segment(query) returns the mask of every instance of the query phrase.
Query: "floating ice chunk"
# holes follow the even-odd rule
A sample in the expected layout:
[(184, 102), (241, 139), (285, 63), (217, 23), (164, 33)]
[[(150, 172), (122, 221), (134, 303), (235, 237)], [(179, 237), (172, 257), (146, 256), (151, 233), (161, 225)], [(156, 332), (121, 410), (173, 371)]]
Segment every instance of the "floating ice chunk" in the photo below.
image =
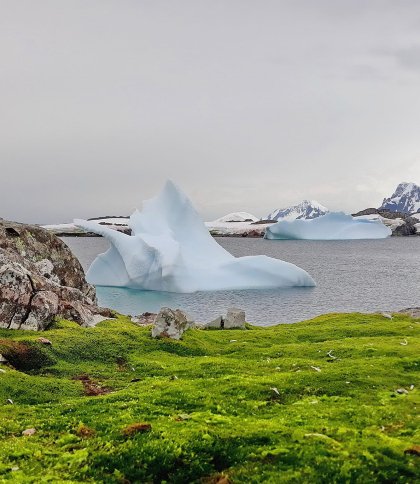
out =
[(156, 197), (144, 202), (143, 212), (135, 211), (130, 218), (129, 225), (133, 231), (131, 236), (116, 231), (92, 221), (74, 220), (75, 224), (83, 229), (106, 237), (111, 244), (110, 250), (96, 258), (87, 273), (87, 280), (95, 285), (114, 286), (183, 293), (199, 291), (289, 287), (294, 286), (315, 286), (314, 281), (304, 270), (290, 263), (264, 256), (252, 256), (236, 258), (224, 249), (212, 238), (189, 199), (171, 182), (167, 182), (161, 193)]
[(314, 219), (308, 220), (280, 221), (267, 228), (265, 234), (265, 239), (296, 239), (319, 240), (336, 240), (359, 239), (377, 239), (389, 237), (392, 232), (390, 228), (385, 226), (380, 220), (375, 220), (355, 219), (351, 215), (347, 215), (342, 212), (332, 212)]

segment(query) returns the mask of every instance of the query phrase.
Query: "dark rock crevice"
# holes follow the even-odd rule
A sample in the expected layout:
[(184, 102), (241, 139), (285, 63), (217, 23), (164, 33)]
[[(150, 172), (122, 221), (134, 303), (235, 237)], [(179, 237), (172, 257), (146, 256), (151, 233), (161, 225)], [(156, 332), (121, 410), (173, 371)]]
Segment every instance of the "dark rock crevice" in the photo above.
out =
[(22, 327), (22, 325), (24, 325), (28, 319), (31, 312), (32, 302), (35, 296), (36, 292), (34, 290), (30, 296), (28, 304), (26, 308), (26, 310), (19, 323), (18, 329), (20, 330)]

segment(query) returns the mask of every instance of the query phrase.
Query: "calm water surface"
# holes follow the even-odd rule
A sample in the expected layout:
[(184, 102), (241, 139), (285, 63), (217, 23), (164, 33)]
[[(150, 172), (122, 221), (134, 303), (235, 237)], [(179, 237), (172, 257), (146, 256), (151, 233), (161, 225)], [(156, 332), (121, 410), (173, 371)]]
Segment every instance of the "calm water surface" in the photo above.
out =
[[(97, 292), (100, 305), (113, 308), (122, 313), (135, 315), (147, 311), (156, 312), (163, 306), (183, 309), (200, 321), (207, 321), (225, 312), (230, 306), (245, 309), (248, 321), (264, 325), (282, 322), (295, 322), (329, 312), (334, 312), (398, 310), (407, 307), (420, 306), (420, 237), (394, 237), (380, 240), (346, 241), (272, 241), (254, 238), (217, 238), (218, 243), (235, 256), (256, 255), (262, 254), (291, 262), (306, 270), (316, 281), (318, 287), (267, 290), (200, 292), (189, 294), (178, 294), (105, 287), (98, 287)], [(102, 238), (89, 238), (63, 237), (65, 242), (79, 259), (85, 271), (97, 255), (107, 250), (108, 242)]]

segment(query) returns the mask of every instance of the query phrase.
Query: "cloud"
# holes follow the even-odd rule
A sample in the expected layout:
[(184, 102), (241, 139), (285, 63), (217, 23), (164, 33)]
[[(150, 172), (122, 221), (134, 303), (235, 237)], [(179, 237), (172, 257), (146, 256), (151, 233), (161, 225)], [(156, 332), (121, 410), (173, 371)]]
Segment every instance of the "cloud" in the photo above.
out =
[(153, 195), (168, 177), (173, 179), (190, 195), (205, 218), (211, 219), (240, 208), (262, 216), (277, 208), (311, 197), (332, 208), (353, 211), (378, 204), (378, 188), (357, 192), (357, 187), (382, 178), (384, 192), (405, 178), (420, 183), (418, 170), (410, 168), (420, 153), (419, 122), (420, 102), (417, 83), (420, 4), (412, 1), (295, 2), (267, 0), (263, 5), (253, 0), (168, 2), (80, 0), (59, 3), (54, 0), (5, 0), (0, 19), (0, 93), (2, 141), (0, 145), (0, 217), (42, 223), (66, 221), (74, 217), (130, 213), (141, 201)]
[(416, 45), (412, 45), (394, 50), (391, 54), (395, 59), (398, 64), (403, 67), (412, 71), (420, 71), (420, 43)]

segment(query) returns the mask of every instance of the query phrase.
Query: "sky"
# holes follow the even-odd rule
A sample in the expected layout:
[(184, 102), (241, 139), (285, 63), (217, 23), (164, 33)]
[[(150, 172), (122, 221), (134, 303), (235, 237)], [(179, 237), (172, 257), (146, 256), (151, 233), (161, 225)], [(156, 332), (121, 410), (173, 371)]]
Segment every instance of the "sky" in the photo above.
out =
[(127, 215), (158, 191), (169, 177), (188, 194), (203, 218), (209, 221), (232, 211), (248, 211), (262, 218), (274, 209), (294, 204), (304, 199), (315, 199), (332, 210), (351, 212), (380, 205), (383, 198), (390, 195), (401, 180), (420, 184), (420, 1), (414, 0), (63, 0), (0, 0), (0, 218), (33, 223), (53, 223), (104, 215)]

